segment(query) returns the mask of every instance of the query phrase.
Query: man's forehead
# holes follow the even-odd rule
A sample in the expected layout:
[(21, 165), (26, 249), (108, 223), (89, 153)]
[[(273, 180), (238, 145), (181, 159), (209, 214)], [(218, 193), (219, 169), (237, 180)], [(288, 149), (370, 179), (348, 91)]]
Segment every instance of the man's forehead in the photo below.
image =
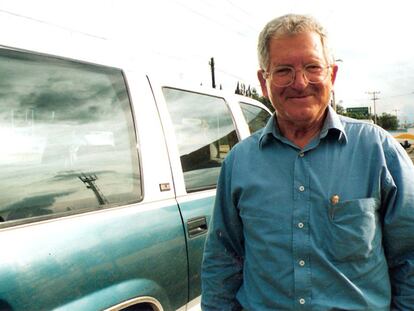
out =
[(301, 34), (272, 38), (269, 44), (269, 55), (271, 63), (278, 62), (291, 61), (297, 58), (301, 60), (309, 58), (317, 60), (324, 59), (323, 47), (318, 34), (314, 33), (301, 33)]

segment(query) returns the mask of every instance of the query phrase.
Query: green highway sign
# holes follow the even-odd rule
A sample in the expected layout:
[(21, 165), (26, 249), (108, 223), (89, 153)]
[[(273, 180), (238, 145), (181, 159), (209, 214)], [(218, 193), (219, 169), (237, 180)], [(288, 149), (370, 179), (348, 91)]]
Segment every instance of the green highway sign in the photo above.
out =
[(369, 107), (352, 107), (350, 108), (346, 108), (346, 112), (349, 113), (353, 113), (360, 114), (368, 116), (369, 114)]

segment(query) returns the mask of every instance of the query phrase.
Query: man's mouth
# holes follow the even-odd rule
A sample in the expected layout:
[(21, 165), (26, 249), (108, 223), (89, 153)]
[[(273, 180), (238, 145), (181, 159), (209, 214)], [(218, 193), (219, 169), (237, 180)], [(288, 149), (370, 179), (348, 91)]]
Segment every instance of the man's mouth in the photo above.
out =
[(287, 99), (303, 99), (307, 98), (311, 96), (311, 94), (302, 94), (298, 95), (295, 95), (287, 96)]

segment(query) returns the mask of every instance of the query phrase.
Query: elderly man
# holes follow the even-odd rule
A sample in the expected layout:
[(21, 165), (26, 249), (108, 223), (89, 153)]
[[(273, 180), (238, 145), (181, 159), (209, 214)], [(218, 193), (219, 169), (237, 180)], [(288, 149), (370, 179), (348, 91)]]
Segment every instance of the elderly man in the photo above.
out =
[(286, 15), (269, 22), (260, 34), (258, 48), (260, 67), (258, 75), (264, 95), (270, 99), (276, 111), (264, 129), (235, 146), (224, 161), (219, 181), (215, 206), (204, 256), (202, 272), (202, 310), (376, 310), (414, 310), (414, 167), (403, 148), (388, 134), (377, 126), (337, 115), (329, 105), (330, 96), (338, 68), (329, 50), (326, 32), (313, 17), (298, 15)]

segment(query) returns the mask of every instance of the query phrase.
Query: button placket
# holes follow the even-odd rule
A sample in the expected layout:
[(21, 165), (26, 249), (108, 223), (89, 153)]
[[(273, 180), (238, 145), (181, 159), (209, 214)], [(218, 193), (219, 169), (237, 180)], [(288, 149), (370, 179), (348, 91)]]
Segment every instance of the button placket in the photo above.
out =
[(309, 236), (310, 232), (307, 224), (309, 223), (310, 199), (309, 168), (308, 157), (306, 157), (304, 152), (298, 153), (295, 161), (294, 174), (294, 197), (293, 220), (294, 227), (292, 245), (294, 263), (294, 271), (295, 295), (296, 305), (298, 309), (302, 309), (306, 303), (309, 304), (309, 300), (311, 287), (310, 271), (311, 265), (309, 261), (309, 243), (310, 239)]

